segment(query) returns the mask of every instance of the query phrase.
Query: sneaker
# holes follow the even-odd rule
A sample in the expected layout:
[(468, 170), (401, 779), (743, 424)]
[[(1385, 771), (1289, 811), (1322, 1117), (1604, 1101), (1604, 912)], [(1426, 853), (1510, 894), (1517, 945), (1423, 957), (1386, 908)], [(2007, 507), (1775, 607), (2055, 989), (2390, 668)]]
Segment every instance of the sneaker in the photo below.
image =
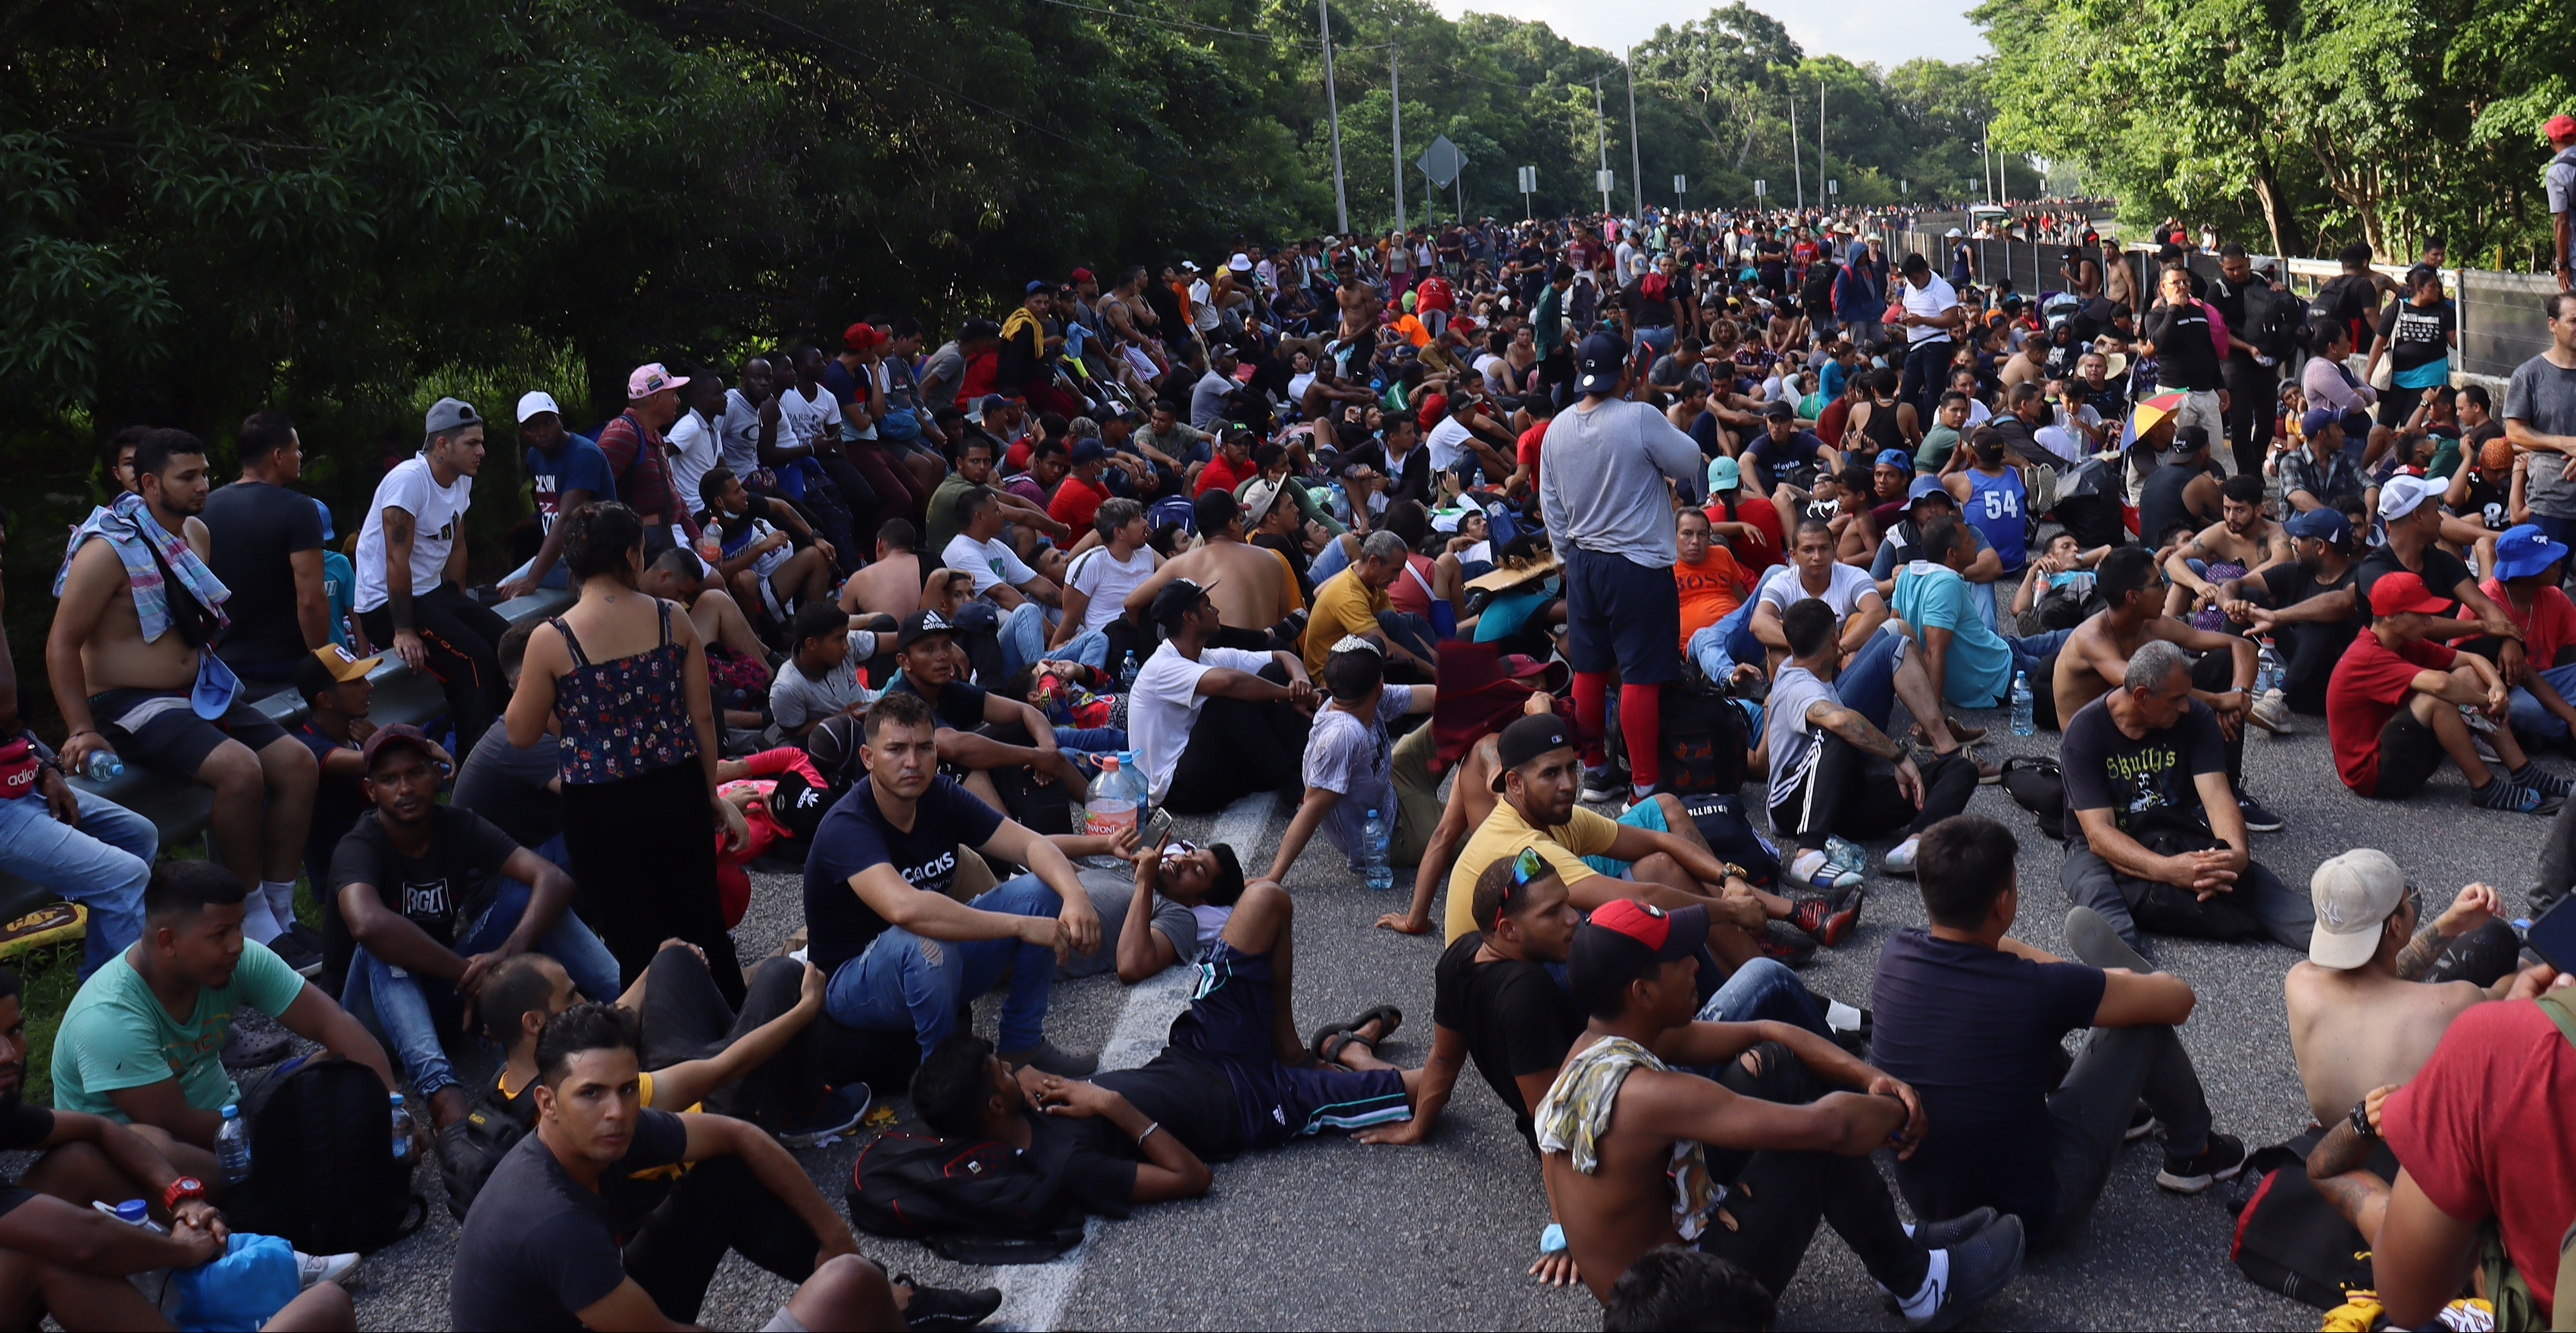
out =
[(813, 1112), (786, 1118), (773, 1133), (781, 1144), (791, 1149), (807, 1149), (827, 1144), (857, 1129), (872, 1105), (872, 1090), (864, 1081), (831, 1088)]
[(355, 1252), (326, 1255), (311, 1255), (295, 1250), (294, 1255), (301, 1290), (308, 1290), (323, 1281), (344, 1282), (359, 1264), (362, 1256)]
[(2160, 1187), (2178, 1193), (2197, 1194), (2215, 1183), (2233, 1179), (2244, 1170), (2247, 1155), (2242, 1143), (2234, 1137), (2213, 1131), (2208, 1136), (2207, 1145), (2197, 1154), (2178, 1156), (2169, 1151), (2155, 1181)]
[(2005, 1288), (2018, 1272), (2026, 1242), (2019, 1217), (2005, 1213), (1964, 1241), (1943, 1248), (1948, 1257), (1948, 1271), (1938, 1285), (1936, 1302), (1925, 1315), (1905, 1317), (1909, 1330), (1945, 1330), (1957, 1326), (1973, 1309)]
[(1057, 1048), (1052, 1042), (1042, 1039), (1037, 1045), (1020, 1052), (1004, 1053), (1002, 1058), (1013, 1065), (1031, 1065), (1045, 1072), (1068, 1078), (1088, 1078), (1097, 1068), (1097, 1055), (1070, 1053)]
[(997, 1288), (989, 1287), (970, 1290), (938, 1288), (922, 1284), (907, 1273), (895, 1277), (894, 1285), (909, 1289), (911, 1298), (902, 1312), (908, 1329), (921, 1333), (932, 1330), (962, 1330), (974, 1328), (995, 1313), (1003, 1302), (1003, 1295)]
[(1598, 769), (1584, 769), (1579, 797), (1582, 802), (1595, 803), (1618, 801), (1623, 803), (1629, 794), (1630, 784), (1618, 771), (1615, 765), (1605, 765)]
[(268, 947), (291, 969), (308, 980), (317, 977), (324, 963), (320, 950), (306, 945), (289, 933), (281, 933), (271, 940)]
[(2564, 803), (2560, 798), (2548, 797), (2508, 778), (2492, 777), (2486, 787), (2471, 791), (2473, 804), (2480, 808), (2542, 816), (2555, 815)]
[(1826, 853), (1813, 849), (1799, 851), (1783, 875), (1787, 884), (1829, 893), (1856, 887), (1864, 882), (1864, 877), (1857, 871), (1839, 868), (1832, 864)]
[(2276, 735), (2293, 735), (2295, 730), (2283, 691), (2276, 687), (2266, 692), (2254, 702), (2249, 713), (2249, 721)]
[(2131, 1120), (2123, 1135), (2123, 1142), (2134, 1142), (2157, 1132), (2163, 1128), (2162, 1124), (2145, 1102), (2141, 1101), (2133, 1109)]
[(1856, 925), (1861, 908), (1860, 901), (1854, 901), (1838, 911), (1831, 909), (1823, 899), (1806, 899), (1793, 903), (1788, 920), (1822, 945), (1829, 947), (1837, 945), (1847, 938)]
[(2247, 828), (2253, 832), (2272, 832), (2281, 830), (2286, 824), (2282, 817), (2251, 797), (2240, 789), (2235, 794)]
[(1817, 947), (1815, 939), (1788, 921), (1773, 919), (1766, 921), (1764, 930), (1755, 938), (1754, 945), (1759, 954), (1794, 968), (1804, 967), (1811, 961)]
[(2542, 768), (2537, 762), (2528, 761), (2521, 772), (2510, 775), (2516, 782), (2545, 796), (2563, 799), (2576, 794), (2576, 781)]
[(1907, 1233), (1920, 1241), (1929, 1249), (1946, 1249), (1965, 1243), (1994, 1222), (1998, 1214), (1990, 1207), (1981, 1207), (1959, 1217), (1928, 1224), (1911, 1224)]
[(1910, 835), (1886, 854), (1882, 861), (1882, 872), (1888, 875), (1911, 877), (1915, 872), (1920, 840), (1919, 835)]

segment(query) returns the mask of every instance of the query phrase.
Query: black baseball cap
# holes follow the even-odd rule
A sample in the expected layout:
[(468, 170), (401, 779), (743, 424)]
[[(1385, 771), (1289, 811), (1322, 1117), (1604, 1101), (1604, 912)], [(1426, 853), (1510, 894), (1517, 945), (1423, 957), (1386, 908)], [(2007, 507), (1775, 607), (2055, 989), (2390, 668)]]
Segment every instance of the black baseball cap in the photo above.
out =
[(1524, 715), (1505, 728), (1498, 737), (1498, 768), (1492, 780), (1492, 790), (1498, 793), (1504, 791), (1504, 777), (1509, 771), (1551, 751), (1575, 746), (1574, 732), (1566, 720), (1552, 713)]
[(1582, 394), (1606, 394), (1614, 391), (1626, 362), (1628, 347), (1619, 337), (1605, 332), (1597, 332), (1584, 339), (1579, 351), (1579, 376), (1574, 386)]
[(1794, 419), (1795, 411), (1788, 402), (1775, 400), (1764, 407), (1762, 415), (1767, 419)]
[(416, 726), (404, 722), (377, 727), (361, 747), (362, 768), (371, 773), (377, 758), (386, 749), (406, 747), (417, 750), (425, 760), (436, 763), (436, 755), (424, 733)]
[(895, 647), (899, 652), (922, 638), (934, 635), (952, 635), (954, 627), (936, 611), (922, 608), (903, 618), (897, 631)]
[(1568, 980), (1576, 995), (1597, 994), (1599, 989), (1634, 981), (1662, 963), (1693, 956), (1705, 943), (1709, 927), (1705, 908), (1697, 905), (1668, 909), (1619, 897), (1594, 910), (1573, 935), (1568, 954)]
[(1153, 622), (1168, 629), (1185, 615), (1194, 610), (1209, 590), (1216, 586), (1215, 581), (1203, 586), (1187, 578), (1175, 578), (1157, 592), (1150, 605), (1149, 614)]

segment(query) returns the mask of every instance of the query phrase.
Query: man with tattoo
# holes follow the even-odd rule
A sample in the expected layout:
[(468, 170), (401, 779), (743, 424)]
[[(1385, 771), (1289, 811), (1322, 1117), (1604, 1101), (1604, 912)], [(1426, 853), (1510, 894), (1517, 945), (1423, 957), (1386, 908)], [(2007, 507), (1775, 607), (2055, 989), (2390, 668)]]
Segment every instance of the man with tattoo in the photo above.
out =
[(455, 756), (461, 762), (497, 715), (503, 683), (496, 649), (508, 623), (466, 593), (467, 550), (461, 534), (472, 485), (485, 455), (484, 421), (470, 403), (443, 397), (426, 414), (422, 452), (390, 469), (377, 486), (364, 518), (358, 546), (355, 608), (371, 642), (387, 644), (410, 669), (430, 671), (442, 684), (456, 733)]

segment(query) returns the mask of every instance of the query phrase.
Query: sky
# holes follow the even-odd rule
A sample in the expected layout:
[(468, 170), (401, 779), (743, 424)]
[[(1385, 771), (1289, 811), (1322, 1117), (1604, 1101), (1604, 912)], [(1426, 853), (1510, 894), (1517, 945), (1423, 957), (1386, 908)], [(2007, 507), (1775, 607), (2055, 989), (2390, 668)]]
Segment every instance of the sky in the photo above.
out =
[[(1821, 8), (1773, 0), (1754, 0), (1754, 7), (1777, 17), (1807, 53), (1839, 55), (1856, 63), (1876, 63), (1887, 69), (1921, 55), (1962, 62), (1987, 53), (1986, 43), (1959, 0), (1936, 0), (1932, 7), (1900, 0), (1847, 0)], [(1453, 19), (1470, 9), (1545, 22), (1568, 40), (1617, 53), (1649, 36), (1658, 25), (1684, 23), (1706, 12), (1700, 0), (1435, 0), (1436, 8)]]

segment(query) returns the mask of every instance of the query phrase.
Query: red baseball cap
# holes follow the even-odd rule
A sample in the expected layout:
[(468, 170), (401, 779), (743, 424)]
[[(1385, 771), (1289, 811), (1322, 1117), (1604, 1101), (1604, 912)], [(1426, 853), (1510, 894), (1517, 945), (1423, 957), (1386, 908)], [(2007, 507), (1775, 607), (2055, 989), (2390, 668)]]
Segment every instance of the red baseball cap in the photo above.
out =
[(845, 349), (852, 352), (864, 352), (885, 340), (885, 334), (865, 321), (849, 325), (844, 334)]
[(1594, 910), (1587, 921), (1575, 930), (1568, 954), (1569, 979), (1576, 994), (1588, 994), (1605, 985), (1622, 985), (1648, 974), (1661, 963), (1692, 956), (1705, 944), (1708, 928), (1705, 908), (1696, 905), (1670, 910), (1621, 897)]
[(2411, 612), (2430, 614), (2449, 609), (2452, 600), (2433, 594), (2417, 574), (2405, 570), (2380, 576), (2374, 584), (2369, 597), (2370, 610), (2377, 617)]
[(2565, 113), (2552, 115), (2544, 124), (2544, 135), (2551, 140), (2576, 138), (2576, 117)]

